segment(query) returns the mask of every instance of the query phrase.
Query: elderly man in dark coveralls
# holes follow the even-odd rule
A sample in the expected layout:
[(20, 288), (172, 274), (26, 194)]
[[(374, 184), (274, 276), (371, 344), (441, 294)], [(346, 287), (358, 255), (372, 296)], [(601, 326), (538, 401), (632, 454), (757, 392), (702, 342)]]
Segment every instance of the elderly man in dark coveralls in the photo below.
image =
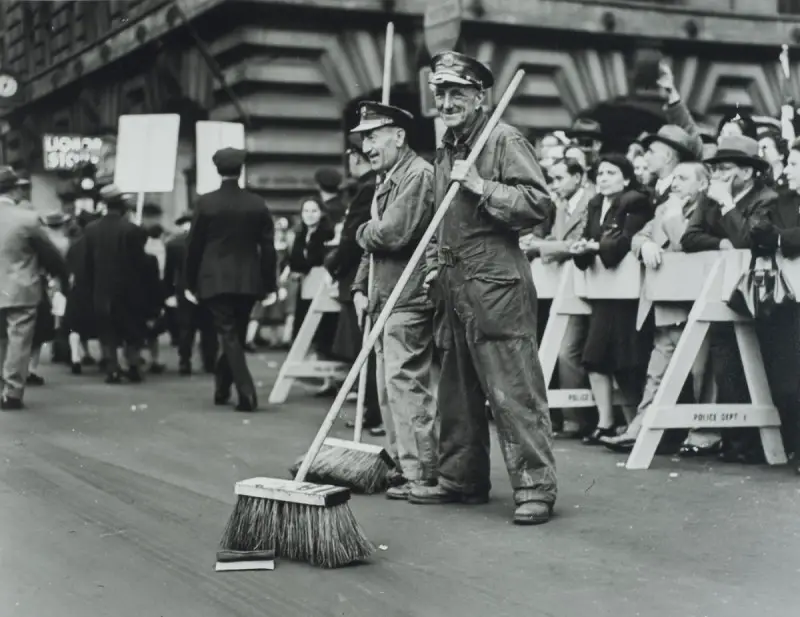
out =
[[(382, 175), (375, 192), (371, 219), (360, 226), (355, 238), (365, 251), (352, 287), (354, 305), (359, 315), (368, 309), (374, 318), (380, 313), (433, 216), (433, 168), (408, 145), (408, 133), (414, 117), (404, 109), (372, 102), (363, 102), (359, 108), (361, 122), (351, 131), (362, 136), (362, 150), (368, 157), (373, 170)], [(406, 482), (388, 489), (387, 498), (405, 501), (414, 486), (432, 483), (435, 479), (437, 451), (435, 426), (436, 414), (435, 386), (432, 369), (434, 356), (433, 333), (433, 308), (423, 285), (427, 265), (421, 262), (417, 266), (387, 320), (376, 346), (378, 396), (387, 436), (388, 450), (397, 460)], [(373, 287), (367, 299), (370, 254), (373, 258)]]
[(435, 204), (440, 204), (452, 180), (461, 186), (428, 251), (428, 273), (426, 279), (436, 299), (435, 336), (443, 357), (438, 395), (441, 423), (438, 485), (432, 487), (415, 486), (408, 500), (419, 504), (463, 503), (472, 504), (488, 502), (490, 487), (489, 427), (484, 402), (488, 399), (496, 421), (498, 437), (518, 506), (513, 519), (516, 524), (537, 524), (549, 521), (557, 490), (547, 393), (539, 360), (537, 342), (537, 298), (528, 261), (519, 247), (519, 232), (531, 228), (545, 219), (547, 195), (544, 179), (531, 145), (517, 130), (501, 122), (494, 128), (476, 166), (467, 168), (465, 160), (489, 119), (481, 107), (485, 89), (494, 84), (490, 70), (474, 59), (454, 52), (444, 52), (433, 57), (430, 81), (438, 112), (447, 127), (435, 164)]

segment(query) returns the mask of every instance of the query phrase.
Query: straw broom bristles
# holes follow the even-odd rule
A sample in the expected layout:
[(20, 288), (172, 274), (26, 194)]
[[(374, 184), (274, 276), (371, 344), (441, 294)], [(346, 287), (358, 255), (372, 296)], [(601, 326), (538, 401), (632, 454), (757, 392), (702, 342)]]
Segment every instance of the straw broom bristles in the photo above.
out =
[[(346, 487), (363, 494), (373, 494), (385, 491), (389, 485), (389, 474), (394, 465), (386, 457), (377, 456), (373, 453), (332, 446), (324, 445), (315, 459), (307, 475), (307, 481)], [(296, 474), (304, 457), (300, 457), (290, 469), (292, 476)]]
[(335, 568), (366, 560), (375, 550), (356, 520), (347, 502), (335, 506), (317, 507), (301, 504), (239, 495), (221, 541), (221, 547), (230, 550), (249, 551), (273, 549), (276, 556), (296, 561), (304, 561), (318, 567)]

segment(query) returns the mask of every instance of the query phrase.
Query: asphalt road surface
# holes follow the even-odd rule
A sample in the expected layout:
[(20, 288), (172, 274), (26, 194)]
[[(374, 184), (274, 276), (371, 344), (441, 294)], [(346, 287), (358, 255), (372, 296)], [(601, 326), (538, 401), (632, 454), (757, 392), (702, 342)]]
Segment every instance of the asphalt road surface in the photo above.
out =
[[(331, 572), (280, 560), (274, 572), (214, 573), (214, 553), (233, 503), (235, 481), (257, 475), (285, 477), (288, 466), (305, 450), (328, 406), (301, 387), (293, 391), (287, 404), (248, 415), (212, 406), (210, 377), (177, 377), (174, 356), (166, 355), (174, 370), (138, 386), (105, 386), (96, 374), (72, 377), (63, 366), (44, 366), (45, 386), (28, 390), (26, 411), (0, 413), (0, 617), (359, 617), (586, 617), (750, 617), (758, 613), (779, 616), (796, 615), (800, 591), (800, 481), (787, 470), (659, 459), (648, 472), (630, 472), (621, 467), (623, 457), (572, 443), (558, 443), (560, 494), (555, 518), (545, 526), (520, 529), (511, 525), (512, 494), (500, 460), (495, 451), (492, 501), (486, 506), (415, 506), (375, 497), (354, 496), (351, 507), (378, 550), (371, 564)], [(264, 403), (282, 357), (274, 354), (250, 357)], [(341, 422), (336, 436), (347, 435)]]

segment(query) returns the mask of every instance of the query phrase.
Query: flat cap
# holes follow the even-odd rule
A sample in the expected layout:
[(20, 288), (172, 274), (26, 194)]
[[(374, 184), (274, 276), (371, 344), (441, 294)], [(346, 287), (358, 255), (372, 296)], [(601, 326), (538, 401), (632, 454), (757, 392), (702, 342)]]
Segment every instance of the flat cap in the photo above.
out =
[(355, 128), (351, 130), (351, 133), (362, 133), (371, 131), (386, 126), (397, 126), (401, 128), (408, 129), (414, 120), (413, 114), (401, 108), (372, 101), (365, 101), (360, 103), (358, 107), (359, 123)]
[(61, 211), (56, 211), (45, 214), (41, 218), (41, 220), (44, 225), (50, 228), (56, 228), (61, 227), (71, 220), (71, 216)]
[(227, 147), (216, 151), (212, 158), (212, 161), (221, 175), (226, 175), (238, 173), (245, 161), (246, 153), (243, 149)]
[(20, 177), (18, 173), (10, 166), (0, 166), (0, 191), (9, 191), (16, 187), (31, 184), (28, 180)]
[(322, 190), (329, 192), (337, 192), (342, 182), (342, 176), (340, 172), (334, 168), (328, 167), (317, 169), (314, 176), (315, 181)]
[(489, 68), (477, 60), (467, 55), (451, 51), (446, 51), (436, 54), (431, 61), (431, 73), (429, 79), (429, 85), (434, 86), (446, 84), (464, 85), (477, 87), (483, 89), (490, 88), (494, 83), (494, 77)]
[(107, 204), (123, 203), (128, 201), (130, 194), (122, 192), (116, 184), (112, 183), (102, 187), (99, 193), (100, 200)]

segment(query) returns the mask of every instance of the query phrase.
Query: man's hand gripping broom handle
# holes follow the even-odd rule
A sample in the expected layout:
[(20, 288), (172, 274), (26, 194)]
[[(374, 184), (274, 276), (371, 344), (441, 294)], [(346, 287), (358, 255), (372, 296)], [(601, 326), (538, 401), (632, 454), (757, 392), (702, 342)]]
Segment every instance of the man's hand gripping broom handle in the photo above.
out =
[[(295, 478), (295, 482), (303, 482), (310, 468), (339, 414), (348, 394), (357, 380), (360, 372), (384, 327), (387, 320), (417, 265), (423, 257), (429, 244), (457, 193), (459, 189), (458, 183), (452, 183), (432, 219), (373, 326), (357, 358), (351, 368), (316, 436), (307, 452)], [(476, 142), (467, 160), (467, 166), (474, 165), (486, 144), (489, 136), (498, 123), (525, 74), (524, 70), (518, 70)]]

